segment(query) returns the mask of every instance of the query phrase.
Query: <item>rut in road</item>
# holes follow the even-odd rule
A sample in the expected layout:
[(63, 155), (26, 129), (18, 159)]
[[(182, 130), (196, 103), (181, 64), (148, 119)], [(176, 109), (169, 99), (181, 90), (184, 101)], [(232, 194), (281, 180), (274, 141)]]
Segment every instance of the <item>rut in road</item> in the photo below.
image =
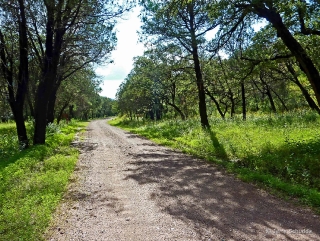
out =
[(320, 217), (311, 211), (280, 200), (250, 184), (238, 180), (215, 166), (190, 156), (155, 144), (138, 136), (108, 125), (104, 119), (90, 122), (86, 135), (87, 139), (83, 143), (80, 157), (73, 177), (74, 181), (70, 185), (49, 229), (45, 236), (47, 240), (113, 240), (117, 241), (128, 240), (253, 240), (320, 240)]

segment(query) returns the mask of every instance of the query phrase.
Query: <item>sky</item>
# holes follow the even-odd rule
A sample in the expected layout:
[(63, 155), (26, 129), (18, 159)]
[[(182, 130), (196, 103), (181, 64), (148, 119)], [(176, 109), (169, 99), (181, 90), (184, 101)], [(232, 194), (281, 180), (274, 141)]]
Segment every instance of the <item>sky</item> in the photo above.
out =
[(120, 20), (116, 26), (117, 32), (117, 38), (118, 40), (116, 49), (112, 53), (111, 58), (114, 62), (110, 64), (103, 66), (99, 66), (96, 70), (97, 75), (101, 76), (103, 80), (103, 84), (101, 85), (102, 91), (99, 95), (108, 97), (114, 99), (118, 88), (121, 83), (126, 77), (130, 72), (133, 67), (133, 57), (143, 55), (144, 47), (142, 43), (138, 43), (138, 37), (137, 32), (140, 28), (141, 24), (139, 17), (139, 8), (135, 8), (135, 9), (127, 14), (126, 15), (124, 20)]

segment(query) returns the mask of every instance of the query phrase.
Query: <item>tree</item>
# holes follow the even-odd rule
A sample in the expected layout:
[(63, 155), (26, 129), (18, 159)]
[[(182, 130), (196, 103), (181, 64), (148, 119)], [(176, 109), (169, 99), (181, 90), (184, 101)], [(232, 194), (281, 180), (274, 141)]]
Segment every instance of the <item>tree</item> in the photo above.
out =
[[(16, 3), (7, 3), (1, 2), (2, 23), (0, 28), (0, 53), (2, 74), (7, 83), (8, 100), (13, 114), (16, 125), (18, 138), (20, 146), (24, 148), (27, 148), (29, 144), (23, 114), (24, 103), (29, 80), (28, 65), (28, 49), (27, 26), (25, 7), (25, 0), (20, 0)], [(18, 40), (18, 49), (15, 48), (15, 43), (12, 36), (17, 36)], [(15, 66), (18, 62), (18, 76), (15, 76)], [(15, 59), (15, 54), (19, 55), (19, 59)], [(18, 26), (14, 25), (17, 21)]]
[[(294, 63), (294, 57), (286, 47), (281, 40), (276, 38), (276, 31), (272, 27), (267, 25), (254, 34), (249, 45), (247, 45), (245, 49), (236, 50), (235, 53), (240, 51), (242, 60), (246, 61), (253, 71), (255, 68), (259, 73), (255, 73), (258, 78), (254, 78), (250, 81), (257, 87), (262, 96), (268, 96), (273, 112), (276, 109), (273, 98), (271, 96), (273, 93), (281, 103), (283, 109), (288, 110), (288, 107), (285, 102), (289, 94), (290, 82), (298, 86), (310, 107), (315, 110), (319, 109), (308, 92), (308, 82), (301, 83), (297, 76), (304, 77), (296, 71), (298, 66)], [(315, 54), (317, 48), (317, 44), (312, 52), (316, 61)], [(296, 95), (295, 99), (298, 99)]]
[[(154, 103), (153, 88), (153, 80), (152, 80), (144, 75), (136, 74), (137, 66), (135, 67), (127, 77), (125, 81), (120, 86), (117, 93), (116, 98), (118, 102), (118, 106), (119, 110), (123, 113), (127, 113), (131, 119), (135, 116), (145, 115), (151, 111)], [(139, 63), (134, 63), (136, 65)], [(140, 60), (139, 64), (141, 64)]]
[(320, 9), (318, 1), (307, 1), (301, 0), (288, 2), (277, 0), (253, 1), (246, 1), (235, 0), (231, 1), (219, 1), (218, 5), (216, 4), (212, 10), (216, 15), (216, 7), (220, 7), (221, 13), (220, 21), (223, 27), (221, 28), (219, 46), (223, 45), (229, 38), (231, 34), (245, 22), (248, 25), (254, 23), (254, 18), (258, 17), (261, 19), (265, 19), (276, 31), (277, 37), (280, 38), (286, 47), (299, 64), (300, 69), (304, 72), (315, 94), (319, 106), (320, 103), (320, 75), (316, 63), (317, 63), (312, 54), (303, 43), (305, 40), (318, 39), (320, 34), (319, 28), (318, 17), (320, 14)]
[(96, 76), (94, 71), (89, 67), (80, 70), (66, 80), (61, 83), (61, 87), (57, 93), (55, 106), (56, 106), (54, 115), (55, 114), (58, 124), (61, 118), (64, 113), (68, 113), (69, 119), (74, 118), (73, 110), (78, 108), (81, 102), (82, 103), (84, 99), (89, 99), (94, 95), (94, 99), (99, 91), (99, 84), (101, 83), (100, 79)]
[[(45, 39), (42, 43), (41, 36), (37, 35), (39, 49), (42, 49), (43, 57), (41, 63), (41, 78), (37, 90), (35, 105), (35, 121), (34, 144), (41, 144), (45, 143), (45, 138), (46, 128), (50, 99), (53, 101), (55, 94), (61, 83), (70, 73), (65, 68), (71, 68), (67, 64), (69, 60), (73, 61), (78, 60), (83, 65), (96, 60), (113, 49), (115, 38), (113, 31), (113, 27), (115, 22), (115, 18), (123, 13), (126, 9), (121, 7), (116, 8), (112, 1), (89, 0), (85, 1), (81, 1), (61, 0), (57, 1), (53, 0), (43, 1), (42, 7), (45, 11), (45, 19), (42, 20), (47, 26), (39, 32), (45, 34)], [(102, 51), (99, 55), (93, 54), (95, 49)], [(96, 44), (89, 45), (91, 42)], [(83, 44), (85, 40), (87, 44)], [(88, 58), (86, 54), (90, 54)], [(102, 48), (107, 46), (107, 49)], [(38, 27), (33, 28), (38, 29)]]
[(207, 10), (212, 2), (210, 1), (200, 0), (185, 1), (141, 1), (144, 8), (142, 16), (143, 25), (142, 26), (144, 36), (148, 38), (148, 36), (156, 36), (156, 42), (166, 41), (182, 46), (191, 58), (192, 59), (198, 95), (199, 111), (202, 127), (209, 127), (203, 78), (200, 62), (200, 49), (204, 46), (205, 40), (204, 36), (208, 32), (212, 30), (217, 26), (216, 22), (211, 23)]

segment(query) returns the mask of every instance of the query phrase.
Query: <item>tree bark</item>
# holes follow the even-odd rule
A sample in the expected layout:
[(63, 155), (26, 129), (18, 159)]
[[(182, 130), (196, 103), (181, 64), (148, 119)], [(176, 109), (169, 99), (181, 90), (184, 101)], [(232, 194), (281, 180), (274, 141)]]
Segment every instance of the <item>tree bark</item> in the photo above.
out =
[(47, 120), (47, 124), (52, 123), (54, 122), (55, 115), (54, 117), (55, 109), (56, 95), (56, 91), (52, 91), (52, 92), (49, 99), (48, 105)]

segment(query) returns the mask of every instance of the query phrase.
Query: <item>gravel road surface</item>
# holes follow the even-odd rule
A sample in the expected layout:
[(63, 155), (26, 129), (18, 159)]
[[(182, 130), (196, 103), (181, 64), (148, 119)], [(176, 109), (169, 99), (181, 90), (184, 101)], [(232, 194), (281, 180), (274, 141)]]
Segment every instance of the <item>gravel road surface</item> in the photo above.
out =
[(86, 140), (80, 144), (81, 154), (74, 175), (62, 202), (55, 214), (52, 224), (45, 235), (47, 240), (120, 241), (144, 241), (177, 240), (181, 241), (196, 240), (300, 240), (320, 240), (320, 217), (311, 211), (281, 200), (261, 190), (255, 186), (238, 180), (234, 177), (215, 166), (185, 154), (157, 145), (150, 141), (138, 136), (108, 125), (104, 119), (90, 122), (86, 134)]

